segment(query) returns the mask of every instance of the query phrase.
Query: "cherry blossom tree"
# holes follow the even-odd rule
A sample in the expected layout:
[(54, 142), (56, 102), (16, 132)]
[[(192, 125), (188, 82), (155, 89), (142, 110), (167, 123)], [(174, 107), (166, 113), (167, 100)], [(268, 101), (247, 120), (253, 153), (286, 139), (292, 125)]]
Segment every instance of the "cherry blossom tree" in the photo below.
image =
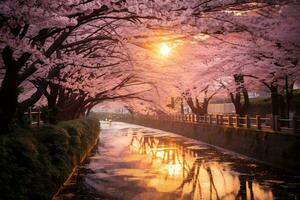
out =
[[(48, 85), (46, 80), (50, 80), (56, 77), (65, 68), (70, 65), (70, 59), (73, 65), (79, 66), (79, 59), (83, 59), (82, 53), (96, 50), (89, 47), (86, 50), (84, 46), (94, 41), (105, 40), (117, 41), (117, 38), (112, 38), (109, 34), (96, 36), (96, 32), (78, 36), (78, 30), (83, 31), (88, 29), (92, 26), (92, 22), (104, 21), (108, 26), (112, 26), (112, 21), (123, 20), (135, 20), (137, 16), (126, 11), (122, 11), (123, 7), (122, 2), (104, 1), (72, 1), (66, 2), (30, 1), (1, 1), (1, 47), (2, 51), (1, 70), (1, 88), (0, 92), (1, 100), (1, 122), (4, 126), (10, 122), (16, 112), (18, 93), (18, 88), (28, 80), (34, 79), (38, 79), (39, 84), (37, 90), (29, 99), (25, 100), (19, 104), (20, 109), (23, 110), (38, 101)], [(65, 49), (68, 51), (70, 47), (75, 48), (77, 46), (77, 53), (73, 53), (71, 59), (61, 56), (61, 51)], [(101, 30), (101, 26), (97, 23), (92, 31)], [(93, 65), (97, 63), (86, 62), (87, 65)], [(114, 63), (106, 64), (96, 67), (103, 67)], [(97, 49), (102, 47), (99, 45), (95, 44)], [(78, 51), (82, 51), (80, 57)]]
[[(289, 68), (286, 78), (287, 82), (294, 83), (294, 78), (290, 78), (291, 70), (297, 71), (297, 35), (298, 26), (294, 23), (297, 16), (297, 1), (243, 1), (229, 0), (219, 1), (215, 0), (203, 1), (158, 1), (128, 0), (124, 1), (102, 0), (70, 0), (66, 2), (5, 0), (0, 3), (0, 23), (1, 39), (0, 48), (2, 57), (0, 61), (0, 114), (1, 128), (11, 122), (18, 108), (21, 114), (30, 106), (34, 105), (44, 94), (51, 109), (64, 111), (63, 106), (73, 110), (72, 117), (76, 117), (89, 110), (98, 103), (106, 100), (120, 98), (129, 106), (135, 105), (134, 100), (139, 101), (154, 97), (148, 94), (150, 84), (157, 97), (150, 102), (161, 105), (167, 97), (178, 95), (178, 80), (183, 71), (193, 73), (200, 66), (206, 66), (207, 70), (200, 69), (199, 73), (206, 77), (190, 85), (180, 89), (198, 88), (201, 92), (207, 85), (219, 92), (217, 85), (220, 81), (236, 95), (244, 91), (249, 81), (241, 82), (234, 81), (236, 76), (249, 77), (250, 73), (241, 64), (246, 66), (253, 62), (256, 69), (271, 70), (267, 63), (280, 63), (273, 60), (279, 59), (282, 67), (272, 67), (278, 69), (278, 74), (284, 68)], [(155, 44), (172, 44), (178, 53), (165, 59), (155, 55)], [(190, 54), (195, 56), (195, 52), (186, 51), (184, 47), (196, 43), (199, 51), (206, 49), (206, 55), (197, 54), (197, 61), (188, 60)], [(250, 77), (262, 83), (269, 83), (273, 79), (282, 80), (275, 75), (271, 77)], [(219, 42), (224, 46), (203, 46), (203, 41), (209, 38)], [(31, 84), (37, 87), (35, 91), (24, 91), (20, 96), (21, 88), (27, 88)], [(292, 30), (294, 39), (285, 35), (286, 30)], [(292, 52), (296, 54), (287, 59), (287, 53)], [(166, 106), (155, 106), (160, 110), (164, 110)], [(277, 53), (272, 52), (275, 47), (280, 47)], [(274, 17), (267, 18), (266, 13)], [(70, 108), (81, 108), (76, 111)], [(269, 48), (263, 48), (266, 43)], [(226, 73), (221, 72), (226, 67)], [(128, 102), (127, 97), (133, 101)], [(232, 39), (233, 34), (237, 35)], [(204, 87), (199, 87), (203, 83)]]

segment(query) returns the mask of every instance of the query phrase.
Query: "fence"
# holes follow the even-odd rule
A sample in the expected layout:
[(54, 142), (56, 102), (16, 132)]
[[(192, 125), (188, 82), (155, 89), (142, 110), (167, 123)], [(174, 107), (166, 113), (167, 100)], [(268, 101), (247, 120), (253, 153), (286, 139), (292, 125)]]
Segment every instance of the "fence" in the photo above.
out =
[(255, 117), (247, 115), (243, 116), (235, 115), (226, 115), (222, 114), (212, 115), (213, 114), (205, 115), (196, 115), (192, 114), (182, 115), (155, 115), (157, 116), (149, 115), (136, 115), (132, 116), (123, 114), (106, 114), (106, 117), (128, 118), (129, 116), (132, 118), (150, 119), (153, 120), (181, 122), (187, 123), (191, 123), (210, 124), (220, 126), (226, 126), (239, 128), (240, 127), (249, 128), (267, 131), (286, 132), (295, 134), (300, 132), (299, 126), (300, 122), (299, 118), (295, 117), (291, 119), (281, 119), (280, 116), (274, 115), (267, 117), (261, 117), (260, 115), (256, 115)]
[(28, 117), (30, 125), (31, 125), (35, 126), (34, 125), (38, 127), (40, 127), (40, 126), (43, 121), (41, 119), (41, 110), (39, 109), (34, 110), (31, 108), (29, 108), (27, 112), (23, 113), (26, 114), (24, 115)]

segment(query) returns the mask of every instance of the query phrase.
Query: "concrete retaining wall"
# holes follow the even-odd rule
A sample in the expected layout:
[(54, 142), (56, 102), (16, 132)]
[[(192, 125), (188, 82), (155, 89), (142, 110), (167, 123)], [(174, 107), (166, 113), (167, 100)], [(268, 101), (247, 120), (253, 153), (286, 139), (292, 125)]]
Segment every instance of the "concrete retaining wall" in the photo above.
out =
[(207, 143), (227, 149), (253, 158), (267, 163), (287, 170), (300, 175), (300, 136), (291, 134), (275, 133), (261, 131), (249, 129), (241, 128), (224, 127), (207, 124), (186, 123), (184, 122), (137, 119), (122, 119), (122, 121), (145, 126), (175, 133)]

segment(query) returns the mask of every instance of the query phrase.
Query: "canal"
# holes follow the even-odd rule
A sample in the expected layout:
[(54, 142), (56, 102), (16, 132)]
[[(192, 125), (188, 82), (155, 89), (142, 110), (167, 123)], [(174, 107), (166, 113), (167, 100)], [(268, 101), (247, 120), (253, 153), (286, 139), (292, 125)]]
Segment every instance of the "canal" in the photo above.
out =
[(110, 123), (102, 122), (101, 127), (100, 142), (92, 153), (68, 181), (55, 198), (60, 199), (113, 199), (136, 200), (201, 200), (219, 199), (226, 200), (236, 199), (243, 200), (296, 199), (300, 199), (300, 178), (276, 168), (258, 162), (249, 158), (231, 152), (171, 133), (135, 125), (117, 122)]

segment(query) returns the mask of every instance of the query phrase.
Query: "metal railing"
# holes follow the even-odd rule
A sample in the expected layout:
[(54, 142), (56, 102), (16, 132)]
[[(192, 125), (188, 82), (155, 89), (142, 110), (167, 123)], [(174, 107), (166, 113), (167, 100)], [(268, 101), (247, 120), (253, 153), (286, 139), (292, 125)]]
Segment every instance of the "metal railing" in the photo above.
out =
[(211, 114), (205, 115), (196, 115), (192, 114), (180, 115), (179, 114), (173, 115), (140, 115), (118, 114), (113, 114), (111, 113), (106, 116), (109, 117), (124, 118), (137, 119), (167, 121), (190, 123), (208, 124), (220, 126), (240, 128), (246, 128), (266, 131), (270, 131), (292, 133), (296, 133), (294, 134), (300, 133), (300, 122), (299, 118), (294, 117), (290, 119), (283, 119), (279, 117), (281, 116), (275, 115), (267, 117), (262, 117), (259, 115), (254, 116), (244, 115), (246, 116), (233, 115), (219, 114), (215, 115)]
[(29, 108), (27, 112), (24, 113), (24, 115), (28, 117), (30, 125), (40, 127), (40, 125), (44, 122), (41, 119), (41, 110), (39, 109), (34, 109), (34, 110), (31, 108)]

